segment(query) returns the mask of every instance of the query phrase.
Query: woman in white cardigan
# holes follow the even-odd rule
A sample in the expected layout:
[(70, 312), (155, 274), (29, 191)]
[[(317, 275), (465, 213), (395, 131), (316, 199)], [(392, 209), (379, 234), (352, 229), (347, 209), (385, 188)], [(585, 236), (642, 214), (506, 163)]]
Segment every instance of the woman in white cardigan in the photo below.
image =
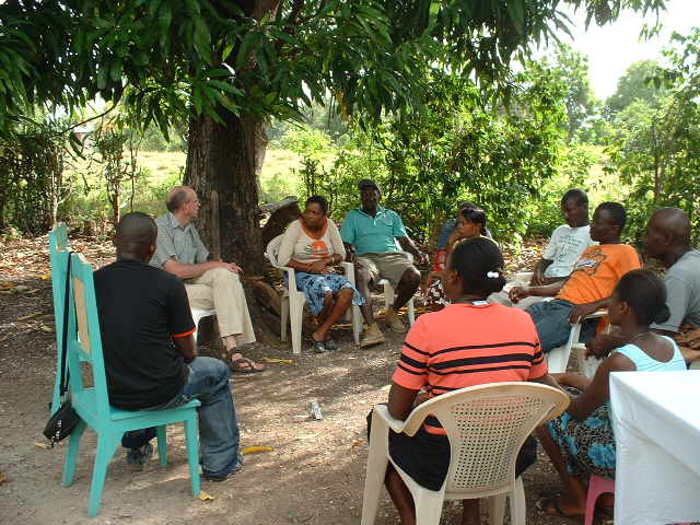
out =
[(314, 342), (313, 351), (321, 353), (337, 349), (337, 344), (330, 336), (330, 329), (344, 314), (352, 303), (359, 305), (364, 304), (365, 300), (346, 278), (335, 273), (333, 266), (345, 260), (346, 252), (337, 227), (333, 221), (327, 217), (328, 207), (327, 200), (321, 196), (312, 196), (307, 201), (301, 218), (290, 224), (283, 236), (278, 257), (278, 264), (294, 268), (298, 290), (303, 292), (311, 309), (318, 319), (319, 327), (312, 335)]

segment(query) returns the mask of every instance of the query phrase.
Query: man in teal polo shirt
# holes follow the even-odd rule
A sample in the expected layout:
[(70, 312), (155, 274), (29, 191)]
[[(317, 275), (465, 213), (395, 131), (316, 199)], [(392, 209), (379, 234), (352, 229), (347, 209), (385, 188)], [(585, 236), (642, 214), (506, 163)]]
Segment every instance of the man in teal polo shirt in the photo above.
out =
[(380, 206), (381, 191), (377, 183), (365, 178), (358, 185), (361, 195), (362, 206), (351, 210), (346, 217), (341, 228), (341, 236), (346, 246), (349, 259), (356, 261), (356, 284), (358, 289), (366, 299), (366, 303), (361, 307), (364, 319), (368, 327), (361, 341), (363, 347), (384, 342), (384, 336), (374, 320), (372, 309), (370, 287), (373, 283), (383, 278), (388, 280), (396, 290), (394, 305), (388, 305), (386, 323), (393, 330), (401, 333), (406, 332), (406, 326), (397, 314), (398, 310), (406, 304), (420, 286), (421, 274), (397, 247), (397, 240), (402, 249), (410, 253), (421, 263), (427, 262), (427, 255), (421, 253), (408, 236), (401, 219), (397, 213)]

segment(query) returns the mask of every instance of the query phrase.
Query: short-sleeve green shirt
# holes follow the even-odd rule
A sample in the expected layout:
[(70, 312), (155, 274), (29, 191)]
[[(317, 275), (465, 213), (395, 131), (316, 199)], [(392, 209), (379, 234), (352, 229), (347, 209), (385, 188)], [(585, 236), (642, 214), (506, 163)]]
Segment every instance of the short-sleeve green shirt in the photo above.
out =
[(191, 222), (183, 228), (171, 212), (157, 218), (156, 222), (158, 229), (156, 252), (150, 262), (152, 266), (163, 268), (165, 263), (172, 258), (183, 264), (193, 264), (205, 262), (209, 256), (209, 252), (202, 242), (196, 229)]
[(393, 211), (379, 206), (374, 217), (366, 213), (359, 207), (352, 210), (347, 214), (341, 229), (341, 237), (344, 242), (354, 245), (357, 254), (362, 255), (366, 253), (382, 253), (399, 251), (396, 245), (396, 238), (406, 237), (407, 233), (401, 219), (397, 213)]

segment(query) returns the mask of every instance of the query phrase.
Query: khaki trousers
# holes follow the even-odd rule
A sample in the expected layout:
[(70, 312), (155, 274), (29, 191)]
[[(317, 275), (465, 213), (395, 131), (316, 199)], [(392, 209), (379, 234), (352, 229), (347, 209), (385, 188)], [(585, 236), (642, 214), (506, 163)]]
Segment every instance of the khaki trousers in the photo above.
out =
[(245, 295), (239, 275), (225, 268), (215, 268), (205, 272), (202, 276), (187, 281), (185, 285), (191, 309), (215, 310), (221, 337), (235, 336), (239, 346), (245, 344), (255, 342), (256, 340), (246, 301)]

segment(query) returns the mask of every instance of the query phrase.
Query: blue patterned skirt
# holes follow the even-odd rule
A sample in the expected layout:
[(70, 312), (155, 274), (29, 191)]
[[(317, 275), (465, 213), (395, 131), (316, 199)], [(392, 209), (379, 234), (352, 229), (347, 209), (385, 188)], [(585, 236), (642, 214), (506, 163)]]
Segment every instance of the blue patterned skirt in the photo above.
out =
[[(307, 302), (315, 315), (320, 314), (323, 309), (326, 294), (330, 292), (336, 294), (341, 290), (345, 288), (349, 288), (353, 290), (353, 304), (360, 306), (366, 303), (364, 298), (354, 286), (343, 276), (336, 274), (314, 274), (300, 271), (296, 271), (295, 276), (298, 290), (304, 293)], [(285, 272), (285, 286), (289, 286), (287, 274)]]
[[(553, 439), (559, 446), (565, 459), (569, 473), (576, 476), (584, 474), (593, 474), (611, 479), (615, 478), (615, 463), (616, 457), (614, 437), (609, 414), (610, 408), (608, 401), (591, 413), (585, 420), (579, 421), (574, 418), (567, 412), (547, 423), (547, 427)], [(567, 386), (568, 391), (575, 395), (580, 395), (581, 391)]]

